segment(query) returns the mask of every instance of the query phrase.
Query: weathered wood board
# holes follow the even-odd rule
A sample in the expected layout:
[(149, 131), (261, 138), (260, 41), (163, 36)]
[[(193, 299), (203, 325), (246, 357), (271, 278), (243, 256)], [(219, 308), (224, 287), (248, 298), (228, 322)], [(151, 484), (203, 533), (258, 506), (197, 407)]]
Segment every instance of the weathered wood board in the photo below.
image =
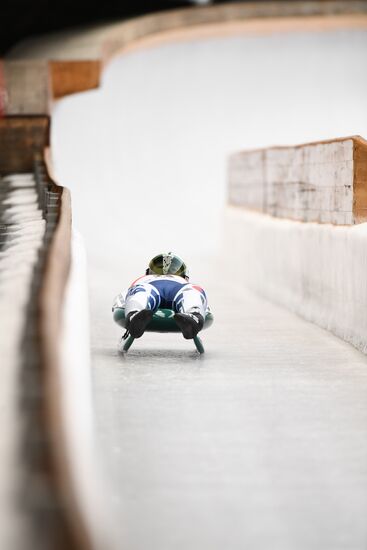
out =
[(51, 92), (54, 99), (56, 99), (75, 93), (86, 91), (98, 87), (100, 82), (101, 64), (100, 60), (82, 60), (80, 61), (50, 61)]
[(46, 60), (5, 61), (0, 62), (0, 174), (32, 171), (35, 154), (43, 154), (43, 149), (49, 145), (49, 128), (50, 124), (49, 115), (52, 100), (73, 93), (84, 91), (98, 86), (100, 74), (100, 61), (94, 61), (50, 62)]
[(43, 60), (19, 60), (15, 61), (3, 61), (3, 82), (5, 89), (4, 114), (9, 115), (23, 115), (27, 114), (38, 115), (44, 115), (49, 113), (49, 107), (48, 62)]
[(10, 117), (0, 118), (0, 173), (2, 175), (14, 172), (29, 172), (33, 171), (35, 155), (39, 154), (43, 155), (44, 148), (49, 144), (49, 116), (30, 116), (18, 117)]
[(229, 162), (229, 204), (239, 206), (259, 211), (281, 218), (344, 225), (359, 223), (367, 220), (367, 142), (358, 135), (345, 138), (290, 147), (277, 147), (261, 150), (240, 152), (233, 155)]

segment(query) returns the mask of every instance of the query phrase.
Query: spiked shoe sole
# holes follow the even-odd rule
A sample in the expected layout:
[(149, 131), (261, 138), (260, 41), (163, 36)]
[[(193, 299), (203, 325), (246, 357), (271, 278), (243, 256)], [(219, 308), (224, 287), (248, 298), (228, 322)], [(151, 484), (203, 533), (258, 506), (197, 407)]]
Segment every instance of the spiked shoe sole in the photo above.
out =
[(140, 338), (143, 334), (146, 328), (152, 319), (153, 315), (153, 311), (144, 309), (133, 315), (131, 320), (129, 320), (128, 329), (130, 333), (133, 338)]
[(195, 337), (202, 328), (202, 323), (196, 322), (193, 318), (186, 314), (180, 313), (176, 313), (174, 316), (174, 320), (180, 329), (185, 339), (191, 339)]

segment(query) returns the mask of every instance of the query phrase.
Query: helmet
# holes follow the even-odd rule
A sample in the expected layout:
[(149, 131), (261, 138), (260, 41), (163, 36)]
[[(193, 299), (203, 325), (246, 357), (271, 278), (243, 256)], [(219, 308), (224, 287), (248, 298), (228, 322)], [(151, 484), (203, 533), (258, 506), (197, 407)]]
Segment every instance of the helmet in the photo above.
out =
[(156, 256), (150, 261), (149, 266), (147, 270), (147, 274), (169, 275), (168, 274), (180, 276), (184, 278), (188, 279), (187, 273), (187, 269), (186, 265), (182, 259), (178, 256), (171, 252), (163, 253)]

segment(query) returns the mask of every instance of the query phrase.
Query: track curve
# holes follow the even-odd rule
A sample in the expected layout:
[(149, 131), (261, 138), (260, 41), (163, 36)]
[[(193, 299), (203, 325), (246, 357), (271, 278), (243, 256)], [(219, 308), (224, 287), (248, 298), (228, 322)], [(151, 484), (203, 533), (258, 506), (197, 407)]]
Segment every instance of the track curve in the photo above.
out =
[[(131, 53), (112, 62), (105, 74), (102, 90), (62, 100), (56, 108), (52, 132), (57, 180), (73, 189), (75, 221), (85, 235), (90, 262), (93, 364), (98, 451), (111, 488), (109, 503), (116, 518), (116, 546), (132, 549), (155, 548), (209, 549), (222, 548), (364, 548), (367, 540), (365, 517), (367, 506), (367, 454), (366, 357), (328, 333), (251, 294), (231, 282), (237, 264), (228, 250), (221, 252), (222, 212), (225, 199), (225, 155), (239, 148), (305, 141), (355, 133), (367, 134), (366, 109), (361, 91), (367, 80), (359, 69), (367, 44), (367, 34), (362, 31), (326, 33), (201, 40)], [(144, 270), (147, 258), (165, 247), (177, 249), (189, 261), (193, 278), (207, 288), (217, 321), (204, 337), (207, 353), (203, 359), (194, 353), (190, 344), (174, 335), (146, 335), (126, 357), (119, 356), (116, 349), (119, 330), (113, 325), (110, 310), (113, 296)]]

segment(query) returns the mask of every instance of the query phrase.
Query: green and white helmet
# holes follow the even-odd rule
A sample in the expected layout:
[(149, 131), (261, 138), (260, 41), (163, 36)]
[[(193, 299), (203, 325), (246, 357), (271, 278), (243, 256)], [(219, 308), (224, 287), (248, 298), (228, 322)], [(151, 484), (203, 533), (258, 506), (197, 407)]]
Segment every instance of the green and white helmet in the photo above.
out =
[(156, 256), (150, 261), (149, 266), (147, 273), (151, 274), (166, 275), (175, 275), (180, 276), (184, 278), (188, 278), (187, 269), (185, 262), (181, 258), (175, 254), (171, 252), (163, 253)]

